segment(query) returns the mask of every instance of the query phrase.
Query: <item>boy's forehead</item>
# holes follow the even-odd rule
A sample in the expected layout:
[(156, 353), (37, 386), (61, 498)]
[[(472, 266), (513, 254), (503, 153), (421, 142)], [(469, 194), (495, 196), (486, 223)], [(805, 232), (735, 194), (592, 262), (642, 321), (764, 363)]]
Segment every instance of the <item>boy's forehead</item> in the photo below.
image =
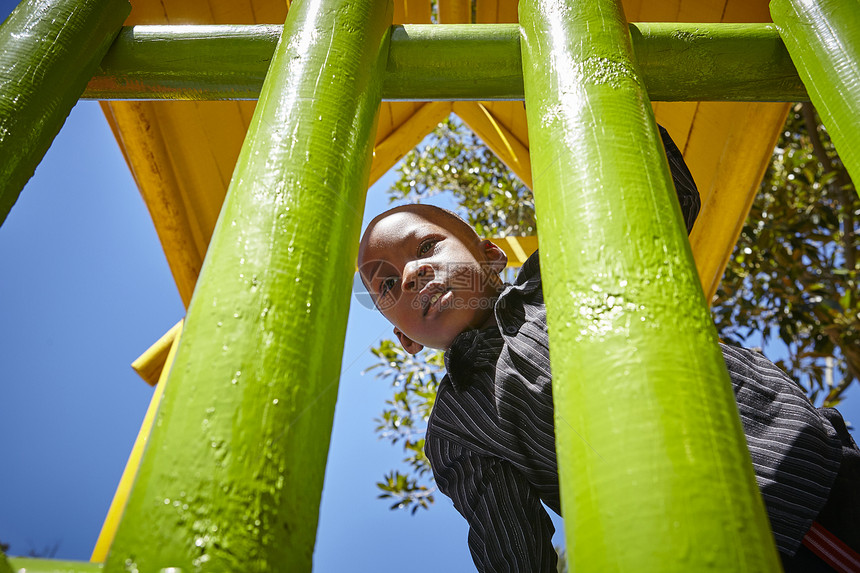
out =
[(437, 232), (441, 230), (451, 232), (444, 224), (444, 221), (439, 221), (440, 217), (434, 217), (435, 213), (418, 213), (404, 210), (392, 213), (376, 221), (367, 232), (363, 242), (367, 248), (392, 248), (426, 231), (432, 230)]

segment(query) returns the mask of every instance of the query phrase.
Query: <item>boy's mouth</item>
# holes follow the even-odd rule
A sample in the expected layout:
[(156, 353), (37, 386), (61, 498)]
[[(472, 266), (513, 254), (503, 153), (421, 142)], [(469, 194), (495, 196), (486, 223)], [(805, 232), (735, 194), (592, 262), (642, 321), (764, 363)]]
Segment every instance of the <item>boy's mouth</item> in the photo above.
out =
[(436, 282), (432, 282), (425, 285), (420, 294), (423, 310), (423, 316), (425, 316), (429, 313), (431, 309), (438, 310), (441, 305), (441, 299), (445, 298), (449, 291), (450, 290), (441, 283)]

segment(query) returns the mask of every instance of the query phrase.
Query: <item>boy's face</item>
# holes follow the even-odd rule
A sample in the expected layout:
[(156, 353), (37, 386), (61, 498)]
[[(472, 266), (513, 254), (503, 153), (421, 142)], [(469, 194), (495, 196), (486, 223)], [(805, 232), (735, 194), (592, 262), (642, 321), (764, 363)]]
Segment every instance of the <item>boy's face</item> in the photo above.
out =
[(404, 348), (413, 355), (425, 346), (446, 350), (456, 336), (466, 330), (483, 326), (492, 317), (494, 301), (500, 286), (498, 274), (506, 264), (505, 254), (490, 241), (479, 242), (449, 229), (451, 223), (435, 212), (417, 213), (406, 210), (395, 212), (377, 221), (364, 236), (359, 254), (359, 271), (377, 307), (395, 326), (395, 332)]

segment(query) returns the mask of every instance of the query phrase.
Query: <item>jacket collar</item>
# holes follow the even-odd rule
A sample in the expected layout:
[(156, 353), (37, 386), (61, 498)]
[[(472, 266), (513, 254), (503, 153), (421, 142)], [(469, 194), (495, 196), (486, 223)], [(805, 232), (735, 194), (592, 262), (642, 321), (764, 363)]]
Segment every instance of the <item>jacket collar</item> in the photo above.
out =
[[(449, 378), (457, 391), (462, 390), (469, 382), (474, 371), (483, 367), (494, 367), (505, 341), (496, 325), (480, 330), (475, 329), (464, 331), (457, 336), (444, 356), (445, 367)], [(495, 304), (496, 319), (498, 324), (502, 323), (501, 319), (508, 306), (518, 304), (517, 298), (528, 295), (541, 287), (541, 282), (538, 252), (536, 251), (524, 263), (513, 284), (506, 285)]]

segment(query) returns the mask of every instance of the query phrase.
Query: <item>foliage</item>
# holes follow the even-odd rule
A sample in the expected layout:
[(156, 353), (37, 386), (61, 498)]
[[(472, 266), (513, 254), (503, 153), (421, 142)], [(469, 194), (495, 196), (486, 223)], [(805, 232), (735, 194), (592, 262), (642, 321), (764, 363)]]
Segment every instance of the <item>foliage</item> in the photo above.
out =
[(380, 438), (390, 440), (392, 445), (402, 444), (405, 456), (403, 460), (412, 475), (392, 469), (377, 486), (382, 492), (378, 497), (382, 499), (395, 499), (390, 509), (403, 509), (410, 508), (413, 514), (420, 508), (427, 508), (433, 503), (435, 488), (420, 483), (431, 479), (429, 463), (424, 453), (424, 435), (428, 418), (433, 406), (439, 381), (436, 374), (444, 368), (443, 357), (441, 351), (424, 351), (415, 358), (405, 352), (397, 343), (390, 340), (383, 340), (372, 351), (379, 361), (363, 372), (374, 371), (377, 378), (390, 380), (394, 393), (391, 399), (386, 401), (386, 408), (376, 420), (376, 432), (380, 434)]
[(510, 236), (530, 236), (536, 233), (533, 196), (531, 190), (484, 145), (477, 136), (457, 119), (453, 118), (441, 122), (426, 144), (409, 152), (398, 166), (399, 178), (389, 191), (389, 198), (391, 202), (407, 199), (418, 203), (440, 192), (450, 193), (458, 206), (458, 213), (483, 237)]
[[(860, 213), (860, 202), (823, 127), (808, 117), (811, 108), (794, 107), (759, 194), (753, 206), (714, 303), (714, 314), (720, 336), (730, 343), (782, 340), (788, 347), (789, 359), (778, 363), (806, 386), (811, 398), (834, 406), (857, 374), (860, 363), (860, 303), (858, 289), (856, 222)], [(421, 201), (443, 190), (452, 194), (459, 212), (482, 236), (535, 235), (534, 203), (531, 191), (458, 120), (443, 121), (425, 145), (407, 154), (399, 168), (399, 179), (389, 192), (391, 200)], [(394, 393), (376, 427), (380, 437), (402, 444), (409, 473), (391, 470), (378, 485), (383, 497), (396, 500), (391, 509), (428, 507), (433, 498), (432, 473), (423, 451), (423, 436), (437, 386), (436, 374), (443, 368), (442, 354), (428, 351), (411, 358), (394, 342), (385, 339), (373, 352), (380, 361), (370, 368), (379, 378), (391, 380)]]
[[(854, 238), (855, 214), (860, 213), (860, 200), (841, 164), (824, 127), (814, 117), (805, 120), (802, 105), (792, 109), (759, 193), (754, 202), (712, 307), (721, 338), (739, 344), (760, 340), (766, 345), (776, 337), (786, 345), (789, 357), (776, 363), (803, 384), (812, 400), (833, 406), (841, 400), (847, 387), (860, 373), (860, 299), (858, 295), (857, 245)], [(826, 155), (827, 166), (817, 157), (816, 148)], [(820, 147), (814, 144), (809, 134), (820, 139)]]

